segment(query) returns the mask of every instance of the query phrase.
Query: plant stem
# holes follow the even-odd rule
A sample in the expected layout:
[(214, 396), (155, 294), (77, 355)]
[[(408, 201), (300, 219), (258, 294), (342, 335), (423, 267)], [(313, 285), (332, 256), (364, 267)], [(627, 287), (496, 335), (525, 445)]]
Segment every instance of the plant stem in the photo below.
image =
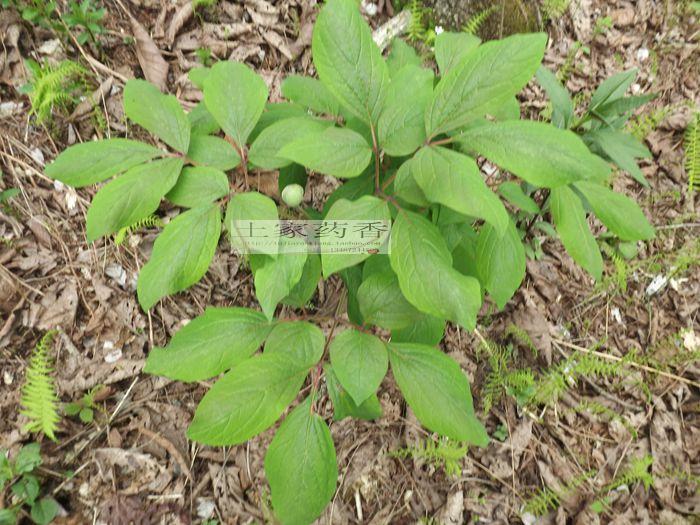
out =
[(387, 179), (381, 187), (381, 192), (384, 193), (387, 188), (395, 179), (398, 172), (399, 171), (396, 171)]
[(331, 328), (327, 337), (326, 338), (321, 358), (316, 366), (312, 375), (312, 394), (311, 413), (314, 409), (314, 400), (319, 387), (323, 366), (322, 364), (326, 353), (327, 353), (329, 344), (340, 320), (339, 316), (340, 312), (340, 307), (343, 301), (343, 295), (345, 295), (344, 291), (343, 291), (336, 307), (335, 314)]
[(374, 156), (375, 160), (375, 193), (377, 194), (381, 191), (380, 186), (380, 165), (379, 152), (377, 140), (375, 131), (373, 123), (370, 127), (372, 139)]
[(234, 148), (239, 155), (241, 164), (240, 165), (241, 170), (244, 176), (245, 189), (248, 190), (249, 188), (248, 174), (247, 163), (247, 151), (245, 146), (239, 146), (233, 139), (228, 136), (224, 137)]
[(428, 141), (427, 144), (429, 146), (438, 146), (452, 143), (454, 141), (454, 137), (449, 137), (447, 138), (432, 142)]

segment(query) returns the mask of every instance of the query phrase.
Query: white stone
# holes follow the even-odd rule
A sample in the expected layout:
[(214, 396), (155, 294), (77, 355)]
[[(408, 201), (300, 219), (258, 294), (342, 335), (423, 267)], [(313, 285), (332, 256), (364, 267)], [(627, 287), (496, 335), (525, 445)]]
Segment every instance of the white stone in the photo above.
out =
[(646, 295), (651, 296), (655, 294), (665, 287), (668, 281), (668, 278), (662, 274), (657, 274), (651, 282), (646, 289)]
[(378, 10), (378, 6), (375, 3), (363, 1), (362, 4), (362, 8), (363, 10), (368, 16), (373, 17), (377, 14)]

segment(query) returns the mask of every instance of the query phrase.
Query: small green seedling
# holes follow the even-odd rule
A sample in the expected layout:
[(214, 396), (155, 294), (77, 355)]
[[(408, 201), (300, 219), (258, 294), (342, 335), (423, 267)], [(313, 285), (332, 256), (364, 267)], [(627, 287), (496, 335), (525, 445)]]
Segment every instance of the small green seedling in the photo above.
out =
[(63, 16), (63, 20), (70, 29), (79, 31), (76, 39), (80, 44), (84, 44), (89, 41), (94, 44), (98, 44), (98, 36), (104, 32), (104, 27), (100, 24), (106, 13), (106, 8), (96, 8), (93, 4), (91, 0), (83, 0), (80, 2), (73, 0), (69, 3), (70, 12)]
[(99, 410), (99, 407), (96, 402), (95, 398), (97, 393), (103, 388), (100, 384), (84, 394), (79, 400), (64, 405), (64, 413), (69, 416), (75, 416), (77, 415), (82, 422), (88, 424), (93, 422), (95, 410)]
[(54, 27), (54, 19), (56, 12), (57, 3), (53, 0), (2, 0), (2, 7), (5, 8), (13, 7), (19, 11), (23, 19), (31, 23), (33, 23), (45, 28), (50, 29)]
[[(517, 95), (539, 70), (547, 42), (546, 34), (517, 35), (485, 43), (469, 33), (442, 33), (435, 38), (436, 75), (407, 44), (397, 40), (385, 61), (354, 0), (327, 0), (318, 15), (312, 38), (313, 60), (319, 79), (291, 75), (281, 85), (286, 102), (269, 103), (266, 82), (245, 65), (227, 60), (190, 71), (190, 80), (203, 90), (203, 100), (187, 115), (175, 97), (142, 80), (130, 80), (123, 91), (125, 116), (158, 137), (163, 147), (121, 138), (79, 144), (66, 149), (46, 170), (46, 174), (76, 188), (102, 183), (87, 213), (87, 239), (93, 243), (158, 212), (162, 199), (183, 210), (165, 225), (138, 277), (137, 296), (146, 312), (163, 298), (191, 287), (206, 274), (226, 230), (229, 246), (249, 259), (259, 308), (211, 307), (178, 331), (165, 348), (152, 348), (144, 372), (187, 382), (215, 381), (198, 406), (188, 430), (189, 439), (212, 446), (238, 446), (271, 427), (290, 409), (273, 437), (263, 461), (274, 511), (281, 523), (304, 524), (318, 519), (336, 492), (339, 471), (328, 421), (348, 417), (376, 420), (382, 413), (377, 391), (389, 370), (417, 419), (431, 432), (469, 446), (487, 447), (490, 436), (474, 410), (469, 382), (458, 364), (438, 348), (448, 321), (472, 331), (486, 296), (494, 308), (504, 308), (525, 278), (526, 251), (519, 233), (523, 220), (509, 210), (484, 179), (476, 159), (483, 157), (528, 185), (500, 188), (505, 200), (535, 212), (531, 196), (535, 191), (547, 198), (547, 214), (570, 256), (598, 280), (604, 267), (598, 244), (588, 225), (588, 213), (595, 214), (610, 233), (625, 241), (651, 240), (655, 232), (636, 203), (608, 186), (612, 167), (570, 129), (603, 130), (596, 124), (621, 95), (620, 88), (597, 95), (592, 116), (572, 127), (522, 120)], [(317, 217), (331, 227), (349, 221), (392, 224), (386, 253), (366, 252), (347, 254), (280, 249), (267, 254), (248, 252), (237, 221), (277, 221)], [(347, 309), (333, 319), (335, 329), (324, 332), (306, 312), (321, 279), (340, 279), (345, 286)], [(321, 210), (298, 208), (303, 188), (321, 177), (307, 177), (307, 171), (339, 180)], [(257, 173), (279, 170), (280, 199), (256, 191)], [(291, 242), (280, 236), (278, 247)]]
[[(9, 201), (20, 193), (20, 190), (17, 188), (7, 188), (0, 191), (0, 206), (5, 207), (9, 206)], [(2, 182), (4, 173), (0, 170), (0, 182)]]
[(29, 509), (29, 516), (33, 522), (42, 525), (50, 524), (57, 514), (59, 508), (57, 503), (51, 496), (40, 497), (41, 489), (40, 481), (35, 472), (42, 462), (39, 444), (32, 443), (22, 447), (14, 458), (10, 459), (6, 450), (0, 450), (0, 495), (6, 499), (0, 502), (0, 525), (13, 525), (19, 522), (21, 517), (27, 515), (25, 509)]

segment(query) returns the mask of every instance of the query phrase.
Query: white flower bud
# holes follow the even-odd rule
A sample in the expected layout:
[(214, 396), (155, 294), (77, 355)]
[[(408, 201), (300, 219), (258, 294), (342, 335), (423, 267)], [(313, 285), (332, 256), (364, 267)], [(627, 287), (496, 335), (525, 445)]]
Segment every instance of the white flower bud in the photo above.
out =
[(282, 192), (282, 200), (290, 207), (297, 207), (302, 202), (304, 193), (304, 189), (301, 185), (297, 184), (290, 184), (285, 187)]

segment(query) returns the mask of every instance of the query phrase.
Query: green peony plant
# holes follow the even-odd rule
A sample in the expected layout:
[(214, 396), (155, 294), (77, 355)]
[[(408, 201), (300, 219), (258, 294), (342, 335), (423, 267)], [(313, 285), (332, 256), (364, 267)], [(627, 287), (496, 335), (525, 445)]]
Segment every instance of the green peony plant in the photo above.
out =
[[(184, 210), (162, 230), (138, 279), (138, 300), (146, 311), (162, 298), (189, 288), (206, 274), (225, 228), (232, 248), (243, 251), (246, 247), (236, 226), (239, 220), (278, 221), (281, 217), (314, 218), (329, 221), (391, 221), (390, 253), (287, 253), (281, 238), (279, 252), (248, 254), (260, 309), (212, 306), (177, 332), (166, 347), (151, 350), (145, 372), (189, 382), (218, 378), (200, 402), (187, 433), (192, 440), (213, 446), (241, 444), (273, 426), (298, 397), (302, 398), (278, 427), (264, 459), (274, 510), (281, 523), (309, 523), (321, 514), (336, 490), (338, 474), (335, 450), (323, 407), (325, 392), (333, 404), (334, 418), (376, 419), (382, 415), (377, 390), (389, 369), (410, 407), (426, 429), (452, 439), (486, 447), (490, 437), (474, 412), (469, 383), (458, 364), (437, 348), (448, 321), (473, 331), (486, 293), (501, 309), (520, 286), (525, 274), (525, 252), (513, 214), (484, 180), (476, 160), (481, 156), (522, 180), (508, 183), (503, 194), (513, 207), (550, 215), (567, 252), (596, 279), (600, 279), (604, 263), (586, 217), (592, 211), (611, 233), (625, 241), (650, 239), (655, 233), (634, 201), (609, 189), (610, 164), (592, 152), (575, 132), (546, 123), (521, 120), (516, 96), (540, 68), (547, 39), (545, 34), (517, 35), (483, 44), (471, 34), (442, 33), (434, 44), (439, 77), (424, 67), (413, 50), (398, 40), (385, 61), (353, 0), (329, 0), (320, 11), (313, 35), (312, 52), (319, 79), (291, 76), (281, 85), (286, 102), (271, 104), (264, 81), (245, 65), (228, 61), (192, 71), (190, 77), (203, 90), (203, 101), (187, 115), (176, 99), (141, 80), (128, 81), (124, 91), (124, 112), (135, 123), (157, 136), (169, 149), (161, 149), (126, 138), (79, 144), (64, 151), (46, 170), (48, 176), (78, 188), (109, 180), (95, 195), (87, 215), (87, 237), (90, 242), (115, 233), (155, 213), (164, 199)], [(291, 313), (310, 302), (320, 280), (336, 274), (344, 281), (347, 292), (347, 318), (338, 316), (326, 336), (312, 316)], [(344, 180), (319, 211), (301, 206), (308, 171)], [(235, 192), (235, 187), (252, 188), (255, 170), (278, 170), (284, 205), (256, 191)], [(623, 97), (618, 89), (606, 95), (608, 104)], [(536, 192), (544, 199), (541, 208), (529, 197)], [(280, 304), (288, 305), (282, 317), (275, 315)]]

